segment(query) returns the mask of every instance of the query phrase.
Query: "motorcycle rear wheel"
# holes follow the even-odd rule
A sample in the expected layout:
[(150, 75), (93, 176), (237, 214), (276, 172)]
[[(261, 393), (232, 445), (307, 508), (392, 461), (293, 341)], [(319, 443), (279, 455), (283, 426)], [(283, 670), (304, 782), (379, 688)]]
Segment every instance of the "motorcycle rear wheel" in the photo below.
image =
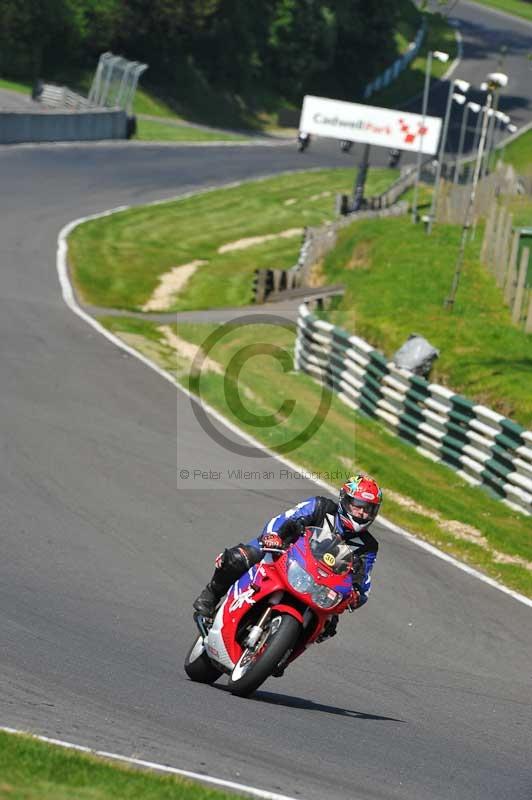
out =
[(222, 671), (216, 668), (209, 659), (203, 647), (202, 641), (202, 637), (198, 636), (186, 655), (184, 666), (185, 672), (192, 681), (208, 684), (212, 684), (222, 675)]
[(246, 650), (235, 667), (228, 683), (228, 688), (233, 695), (247, 697), (254, 693), (271, 674), (275, 668), (287, 653), (294, 648), (300, 633), (301, 623), (289, 614), (277, 613), (270, 620), (265, 639), (256, 652)]

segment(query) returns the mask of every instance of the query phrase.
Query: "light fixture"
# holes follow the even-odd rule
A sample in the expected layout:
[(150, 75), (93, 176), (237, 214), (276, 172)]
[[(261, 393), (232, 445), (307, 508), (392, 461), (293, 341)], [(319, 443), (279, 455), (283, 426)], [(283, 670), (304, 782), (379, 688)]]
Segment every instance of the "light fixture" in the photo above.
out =
[(495, 72), (487, 75), (488, 88), (494, 89), (499, 88), (505, 88), (508, 83), (508, 78), (507, 74)]
[(454, 86), (456, 86), (459, 90), (465, 94), (469, 90), (470, 86), (470, 83), (464, 80), (460, 79), (456, 79), (455, 81), (454, 79)]

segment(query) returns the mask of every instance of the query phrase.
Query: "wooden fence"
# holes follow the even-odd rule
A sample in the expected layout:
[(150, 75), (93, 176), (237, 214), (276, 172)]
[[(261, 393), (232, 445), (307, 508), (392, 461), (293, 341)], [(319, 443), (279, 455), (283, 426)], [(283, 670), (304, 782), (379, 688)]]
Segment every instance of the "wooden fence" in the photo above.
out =
[[(500, 161), (494, 171), (478, 183), (475, 200), (473, 216), (475, 221), (480, 217), (486, 217), (489, 213), (494, 197), (501, 195), (516, 195), (520, 189), (520, 180), (511, 165), (505, 165)], [(458, 225), (463, 223), (469, 202), (471, 191), (471, 183), (455, 184), (450, 180), (445, 180), (441, 182), (436, 211), (436, 220), (441, 223)]]
[(532, 333), (532, 275), (529, 271), (530, 251), (528, 247), (523, 247), (519, 255), (520, 231), (513, 229), (513, 216), (506, 207), (498, 204), (494, 199), (488, 214), (481, 252), (481, 261), (494, 276), (498, 286), (503, 292), (504, 302), (510, 309), (513, 323), (524, 328), (526, 333)]

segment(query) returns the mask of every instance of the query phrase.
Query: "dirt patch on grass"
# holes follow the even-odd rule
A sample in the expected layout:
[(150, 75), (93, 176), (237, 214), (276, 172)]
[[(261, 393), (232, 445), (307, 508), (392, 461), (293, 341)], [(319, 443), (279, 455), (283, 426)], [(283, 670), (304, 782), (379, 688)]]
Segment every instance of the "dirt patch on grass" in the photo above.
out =
[(331, 191), (324, 191), (320, 193), (313, 195), (309, 198), (310, 201), (314, 201), (331, 196)]
[(517, 556), (508, 555), (492, 548), (487, 539), (479, 530), (472, 526), (457, 520), (445, 520), (439, 513), (426, 508), (411, 499), (386, 489), (385, 495), (399, 505), (421, 515), (436, 521), (441, 530), (457, 538), (477, 545), (488, 551), (494, 562), (502, 564), (511, 564), (532, 571), (532, 562)]
[(367, 241), (360, 241), (353, 250), (352, 256), (346, 264), (344, 269), (353, 270), (363, 268), (368, 268), (369, 266), (371, 247), (371, 243)]
[(200, 260), (195, 260), (189, 263), (175, 267), (167, 273), (161, 276), (159, 284), (151, 297), (146, 304), (142, 307), (142, 311), (163, 311), (170, 307), (176, 296), (199, 266), (203, 266), (208, 261)]
[(323, 259), (313, 264), (308, 274), (307, 285), (312, 288), (316, 288), (322, 286), (326, 283), (326, 277), (324, 273), (323, 266)]
[(244, 238), (221, 246), (218, 250), (219, 254), (246, 249), (250, 247), (280, 238), (284, 238), (286, 239), (302, 235), (304, 230), (301, 228), (291, 228), (276, 234), (270, 234), (259, 236)]
[(488, 543), (486, 539), (480, 531), (472, 526), (457, 520), (444, 520), (439, 517), (439, 525), (441, 529), (461, 539), (488, 547)]
[(528, 571), (532, 571), (532, 562), (526, 560), (518, 556), (512, 556), (498, 552), (492, 550), (494, 559), (497, 563), (506, 564), (510, 564), (519, 566), (524, 568), (528, 570)]
[(120, 331), (119, 334), (120, 338), (133, 348), (138, 350), (155, 362), (159, 363), (161, 355), (161, 348), (160, 344), (141, 334), (124, 331)]
[(384, 494), (400, 506), (425, 517), (434, 520), (443, 531), (463, 540), (472, 542), (486, 548), (489, 548), (488, 541), (479, 530), (470, 525), (461, 522), (457, 520), (446, 520), (437, 512), (427, 508), (409, 498), (388, 490)]
[[(160, 326), (157, 330), (161, 333), (164, 338), (165, 343), (175, 350), (176, 354), (190, 364), (192, 364), (198, 355), (202, 352), (200, 347), (179, 337), (170, 326)], [(224, 370), (223, 366), (207, 356), (202, 360), (202, 371), (209, 371), (224, 375)]]

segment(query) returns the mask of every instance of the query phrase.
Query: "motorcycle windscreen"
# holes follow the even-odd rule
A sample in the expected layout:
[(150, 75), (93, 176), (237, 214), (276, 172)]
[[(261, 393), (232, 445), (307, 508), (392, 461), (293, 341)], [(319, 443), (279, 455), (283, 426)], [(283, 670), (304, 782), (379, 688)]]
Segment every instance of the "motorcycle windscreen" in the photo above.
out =
[(345, 574), (351, 568), (353, 561), (353, 554), (352, 550), (341, 538), (329, 531), (323, 529), (315, 528), (309, 541), (312, 554), (317, 560), (326, 564), (334, 574)]

